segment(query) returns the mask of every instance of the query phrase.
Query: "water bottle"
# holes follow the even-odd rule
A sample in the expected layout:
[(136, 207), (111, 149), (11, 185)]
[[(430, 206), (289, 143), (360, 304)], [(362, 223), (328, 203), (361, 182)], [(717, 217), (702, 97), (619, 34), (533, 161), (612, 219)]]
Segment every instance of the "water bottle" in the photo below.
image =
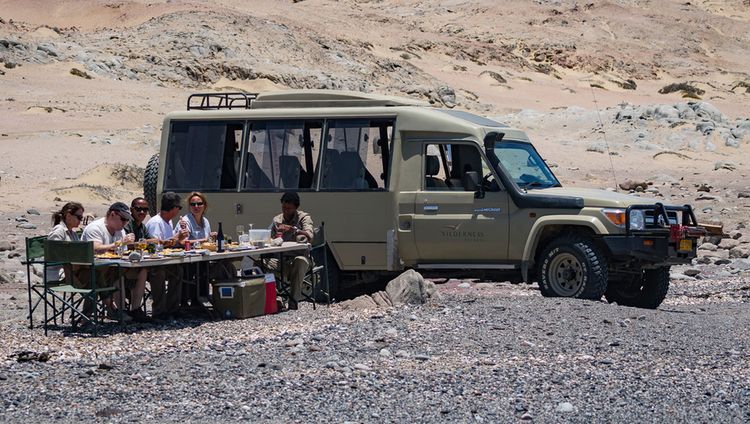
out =
[(217, 253), (220, 253), (225, 251), (225, 239), (221, 222), (219, 222), (218, 230), (217, 235)]

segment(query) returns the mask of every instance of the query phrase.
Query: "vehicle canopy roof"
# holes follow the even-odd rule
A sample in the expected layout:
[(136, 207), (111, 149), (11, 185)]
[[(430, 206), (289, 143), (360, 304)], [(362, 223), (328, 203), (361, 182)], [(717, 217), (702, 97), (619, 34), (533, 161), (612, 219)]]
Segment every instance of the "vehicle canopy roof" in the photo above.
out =
[[(493, 131), (505, 133), (505, 140), (511, 139), (517, 141), (528, 142), (528, 138), (524, 132), (487, 118), (466, 111), (430, 107), (429, 103), (416, 99), (340, 90), (286, 90), (253, 94), (249, 93), (205, 93), (192, 95), (188, 101), (188, 110), (169, 113), (165, 119), (165, 123), (174, 120), (255, 119), (353, 118), (358, 117), (376, 118), (398, 117), (398, 130), (425, 135), (440, 133), (458, 136), (470, 134), (481, 140), (485, 134)], [(234, 105), (223, 96), (241, 96), (241, 106)], [(192, 101), (197, 98), (205, 101), (199, 105), (195, 105)], [(216, 103), (210, 104), (212, 96)]]

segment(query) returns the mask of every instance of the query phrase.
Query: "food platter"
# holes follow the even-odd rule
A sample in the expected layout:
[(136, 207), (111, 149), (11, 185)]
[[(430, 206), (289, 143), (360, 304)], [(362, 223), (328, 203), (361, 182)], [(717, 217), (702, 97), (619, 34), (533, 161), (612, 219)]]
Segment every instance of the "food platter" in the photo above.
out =
[(123, 258), (122, 256), (112, 252), (107, 252), (100, 254), (96, 254), (95, 257), (97, 259), (110, 259), (110, 260), (114, 259), (118, 259), (118, 260)]

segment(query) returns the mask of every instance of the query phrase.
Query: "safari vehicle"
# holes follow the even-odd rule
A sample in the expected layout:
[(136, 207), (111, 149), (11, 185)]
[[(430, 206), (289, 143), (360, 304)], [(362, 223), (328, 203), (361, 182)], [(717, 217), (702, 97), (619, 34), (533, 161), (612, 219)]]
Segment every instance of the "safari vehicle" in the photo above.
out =
[(316, 223), (324, 222), (332, 287), (361, 284), (410, 268), (421, 270), (505, 271), (526, 282), (538, 281), (542, 295), (607, 300), (625, 305), (654, 308), (662, 302), (668, 290), (670, 265), (689, 263), (696, 253), (696, 240), (703, 234), (689, 205), (669, 206), (628, 195), (593, 189), (564, 188), (522, 131), (467, 112), (435, 108), (416, 100), (351, 92), (313, 90), (260, 93), (215, 93), (190, 95), (186, 111), (169, 113), (164, 120), (160, 151), (148, 164), (143, 190), (153, 209), (162, 191), (174, 191), (185, 195), (194, 190), (205, 192), (209, 200), (208, 218), (232, 230), (237, 223), (265, 228), (280, 210), (280, 193), (294, 190), (301, 195), (301, 209), (310, 213)]

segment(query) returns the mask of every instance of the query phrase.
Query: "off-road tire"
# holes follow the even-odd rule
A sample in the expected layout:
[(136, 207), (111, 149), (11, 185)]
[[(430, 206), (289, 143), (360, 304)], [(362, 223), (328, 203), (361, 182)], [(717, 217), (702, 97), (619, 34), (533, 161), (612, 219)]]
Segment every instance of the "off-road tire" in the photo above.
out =
[(638, 307), (648, 309), (656, 309), (663, 301), (668, 293), (670, 281), (670, 267), (667, 266), (643, 271), (641, 275), (626, 281), (612, 281), (605, 294), (607, 301), (611, 303), (617, 303), (618, 305)]
[(544, 249), (539, 257), (537, 268), (538, 283), (543, 296), (550, 297), (571, 297), (583, 299), (599, 300), (606, 291), (608, 278), (608, 267), (606, 258), (592, 240), (579, 236), (564, 236), (554, 240)]
[(149, 160), (144, 173), (143, 190), (144, 197), (149, 204), (149, 211), (151, 216), (156, 215), (157, 210), (157, 186), (158, 178), (159, 154), (154, 154)]

